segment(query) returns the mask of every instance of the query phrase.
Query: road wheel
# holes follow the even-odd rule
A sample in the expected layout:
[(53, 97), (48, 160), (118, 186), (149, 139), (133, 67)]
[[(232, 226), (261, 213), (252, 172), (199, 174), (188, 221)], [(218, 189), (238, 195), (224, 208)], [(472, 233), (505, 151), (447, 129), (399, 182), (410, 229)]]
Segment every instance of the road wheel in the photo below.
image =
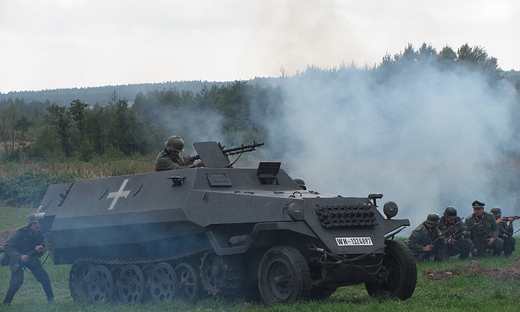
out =
[(69, 288), (71, 296), (73, 300), (85, 302), (89, 302), (89, 291), (87, 286), (88, 278), (90, 273), (94, 267), (91, 263), (85, 262), (77, 262), (72, 265), (69, 275)]
[(175, 271), (171, 265), (165, 262), (163, 262), (156, 265), (152, 271), (150, 279), (150, 294), (154, 301), (159, 302), (166, 300), (171, 300), (176, 296), (178, 289), (178, 280)]
[(113, 294), (114, 286), (114, 281), (112, 275), (110, 271), (106, 266), (98, 265), (92, 269), (88, 276), (87, 286), (88, 290), (89, 301), (92, 303), (105, 302), (111, 299)]
[(201, 292), (202, 287), (197, 269), (192, 265), (188, 263), (179, 263), (175, 268), (178, 279), (179, 296), (181, 300), (185, 302), (192, 303), (199, 299), (199, 295)]
[(311, 280), (310, 273), (307, 262), (301, 253), (296, 249), (291, 246), (274, 246), (264, 254), (260, 262), (258, 274), (258, 282), (259, 290), (263, 300), (269, 305), (284, 304), (289, 304), (308, 297), (311, 287)]
[(411, 252), (407, 246), (399, 242), (391, 240), (387, 240), (386, 242), (385, 254), (383, 258), (382, 270), (386, 271), (387, 277), (381, 280), (366, 282), (365, 284), (368, 294), (373, 297), (380, 297), (397, 298), (403, 300), (409, 299), (412, 295), (416, 286), (417, 276), (416, 262)]
[(124, 267), (119, 276), (118, 283), (118, 289), (119, 297), (122, 302), (126, 304), (134, 304), (142, 301), (146, 288), (145, 277), (142, 271), (138, 266), (134, 265), (128, 265)]
[(201, 263), (201, 282), (209, 296), (224, 298), (232, 298), (242, 291), (243, 291), (244, 273), (243, 263), (240, 256), (220, 256), (213, 251), (205, 253)]

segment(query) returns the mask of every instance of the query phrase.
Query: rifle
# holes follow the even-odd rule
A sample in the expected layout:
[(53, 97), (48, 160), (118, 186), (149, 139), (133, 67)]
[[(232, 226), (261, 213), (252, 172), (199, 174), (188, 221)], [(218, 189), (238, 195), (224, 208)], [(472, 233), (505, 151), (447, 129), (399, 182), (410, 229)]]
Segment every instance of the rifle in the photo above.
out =
[(479, 225), (479, 223), (477, 223), (469, 227), (452, 234), (446, 238), (446, 240), (451, 239), (449, 238), (457, 240), (458, 239), (462, 236), (465, 231), (469, 231), (468, 232), (475, 227)]
[[(427, 245), (434, 245), (439, 239), (443, 238), (457, 225), (465, 218), (461, 218), (461, 219), (452, 225), (444, 231), (440, 233), (441, 234), (437, 236)], [(447, 238), (446, 239), (447, 241)]]
[[(243, 146), (228, 149), (224, 149), (224, 147), (219, 144), (219, 148), (220, 147), (222, 152), (225, 156), (238, 154), (242, 154), (242, 153), (255, 151), (256, 147), (264, 145), (264, 143), (259, 143), (253, 142), (253, 144), (247, 145), (241, 145)], [(187, 159), (187, 163), (189, 163), (194, 161), (200, 159), (200, 155), (195, 155), (197, 156), (190, 157)]]
[[(25, 266), (25, 262), (24, 262), (19, 259), (10, 269), (12, 273), (13, 274), (19, 270), (21, 268)], [(28, 256), (30, 257), (34, 256), (37, 252), (36, 249), (31, 249), (33, 250), (29, 251)]]
[(510, 217), (502, 217), (499, 219), (504, 219), (506, 221), (513, 221), (517, 219), (520, 219), (520, 216), (512, 216)]

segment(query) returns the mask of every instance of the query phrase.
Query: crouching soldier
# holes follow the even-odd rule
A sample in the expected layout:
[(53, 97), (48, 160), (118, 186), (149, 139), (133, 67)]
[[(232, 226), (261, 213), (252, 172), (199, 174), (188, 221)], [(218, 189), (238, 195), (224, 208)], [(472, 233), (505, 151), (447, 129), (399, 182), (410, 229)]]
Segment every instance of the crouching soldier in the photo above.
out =
[(517, 217), (506, 217), (502, 218), (502, 213), (500, 208), (496, 207), (489, 210), (494, 216), (496, 220), (499, 227), (499, 231), (498, 238), (503, 240), (504, 244), (503, 249), (503, 257), (509, 257), (515, 249), (516, 240), (513, 236), (514, 232), (513, 226), (513, 222)]
[(428, 215), (426, 220), (420, 224), (417, 228), (413, 230), (409, 238), (404, 242), (412, 252), (417, 262), (430, 261), (442, 261), (444, 256), (445, 243), (444, 239), (440, 236), (441, 234), (437, 226), (439, 222), (439, 215), (435, 213), (432, 213)]
[(453, 206), (448, 206), (445, 210), (442, 217), (440, 219), (438, 226), (439, 230), (442, 232), (446, 242), (444, 260), (450, 259), (448, 257), (459, 255), (459, 259), (467, 259), (471, 251), (474, 247), (470, 239), (461, 238), (466, 228), (462, 222), (461, 218), (457, 216), (457, 211)]
[(469, 236), (474, 246), (472, 253), (474, 257), (485, 257), (489, 254), (486, 253), (488, 249), (495, 256), (500, 255), (503, 248), (504, 243), (502, 239), (498, 238), (499, 228), (494, 216), (490, 213), (484, 211), (485, 204), (476, 200), (472, 204), (474, 212), (465, 219), (465, 226), (470, 229)]

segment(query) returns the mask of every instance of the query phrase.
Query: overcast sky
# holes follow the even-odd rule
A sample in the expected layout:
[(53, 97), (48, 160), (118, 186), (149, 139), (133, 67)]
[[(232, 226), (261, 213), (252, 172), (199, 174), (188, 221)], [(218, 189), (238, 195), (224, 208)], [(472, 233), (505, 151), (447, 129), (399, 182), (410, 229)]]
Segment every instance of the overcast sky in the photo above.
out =
[(246, 80), (256, 77), (279, 77), (282, 70), (290, 76), (310, 65), (327, 68), (353, 63), (359, 66), (378, 64), (386, 53), (395, 54), (401, 52), (409, 42), (417, 49), (424, 41), (439, 50), (447, 44), (455, 50), (465, 43), (484, 47), (490, 56), (497, 58), (500, 68), (520, 70), (520, 41), (518, 37), (520, 26), (520, 1), (514, 0), (311, 0), (188, 0), (0, 0), (0, 92), (144, 83), (189, 80), (225, 81)]

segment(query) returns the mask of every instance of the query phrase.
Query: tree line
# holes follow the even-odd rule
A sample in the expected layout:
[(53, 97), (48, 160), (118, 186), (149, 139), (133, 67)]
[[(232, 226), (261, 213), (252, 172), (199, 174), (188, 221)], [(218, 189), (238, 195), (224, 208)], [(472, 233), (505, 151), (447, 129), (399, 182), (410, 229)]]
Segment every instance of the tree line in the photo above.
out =
[[(342, 66), (332, 69), (321, 69), (310, 65), (304, 72), (288, 77), (283, 75), (266, 83), (254, 83), (246, 81), (236, 81), (228, 84), (216, 83), (212, 85), (204, 84), (196, 91), (186, 89), (170, 88), (156, 89), (138, 93), (133, 100), (122, 98), (115, 92), (103, 103), (88, 103), (80, 97), (63, 106), (46, 100), (28, 102), (24, 98), (4, 99), (0, 101), (0, 142), (2, 147), (1, 160), (6, 161), (60, 159), (68, 158), (89, 161), (95, 157), (103, 156), (120, 158), (132, 155), (148, 155), (157, 152), (166, 138), (174, 133), (189, 137), (191, 141), (199, 139), (193, 132), (207, 133), (218, 132), (225, 141), (236, 144), (265, 138), (268, 130), (265, 124), (258, 122), (258, 116), (276, 115), (284, 104), (283, 86), (287, 81), (304, 78), (340, 80), (356, 72), (363, 72), (383, 84), (389, 76), (405, 74), (410, 71), (417, 71), (427, 66), (433, 66), (444, 71), (458, 72), (470, 70), (485, 75), (491, 85), (504, 77), (496, 58), (489, 56), (483, 47), (463, 45), (456, 51), (447, 45), (439, 51), (425, 43), (417, 50), (410, 44), (400, 53), (394, 55), (386, 54), (380, 63), (370, 67)], [(516, 89), (520, 92), (520, 83), (516, 81)], [(218, 124), (210, 125), (217, 118)]]

